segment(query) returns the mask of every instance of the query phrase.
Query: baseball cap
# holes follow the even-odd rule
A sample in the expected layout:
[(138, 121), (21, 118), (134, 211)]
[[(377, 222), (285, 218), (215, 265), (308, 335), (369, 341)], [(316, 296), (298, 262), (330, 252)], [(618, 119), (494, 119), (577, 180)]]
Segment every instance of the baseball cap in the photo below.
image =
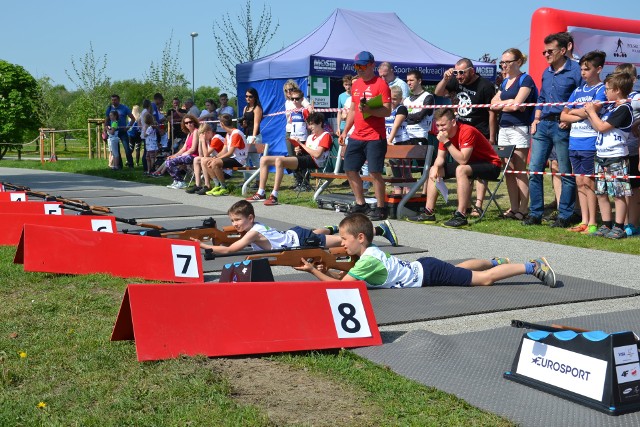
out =
[(373, 56), (370, 52), (366, 51), (361, 51), (363, 52), (358, 53), (355, 58), (355, 64), (362, 65), (366, 65), (375, 61)]

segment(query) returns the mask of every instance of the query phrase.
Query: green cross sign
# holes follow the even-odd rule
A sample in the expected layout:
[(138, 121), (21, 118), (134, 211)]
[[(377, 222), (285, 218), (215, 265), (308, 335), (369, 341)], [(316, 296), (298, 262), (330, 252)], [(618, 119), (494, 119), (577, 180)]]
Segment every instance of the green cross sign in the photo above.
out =
[(329, 96), (330, 91), (329, 90), (330, 87), (329, 82), (329, 77), (311, 77), (311, 97), (325, 96)]

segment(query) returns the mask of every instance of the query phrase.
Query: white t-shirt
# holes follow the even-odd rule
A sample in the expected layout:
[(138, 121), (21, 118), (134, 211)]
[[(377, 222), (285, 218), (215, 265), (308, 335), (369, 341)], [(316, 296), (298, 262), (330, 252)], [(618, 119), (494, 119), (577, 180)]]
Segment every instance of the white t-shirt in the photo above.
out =
[[(271, 244), (271, 249), (277, 249), (299, 247), (300, 245), (298, 236), (293, 230), (288, 230), (283, 232), (269, 227), (260, 223), (255, 222), (250, 231), (255, 231), (264, 236)], [(253, 250), (260, 251), (265, 249), (251, 242), (251, 244)]]

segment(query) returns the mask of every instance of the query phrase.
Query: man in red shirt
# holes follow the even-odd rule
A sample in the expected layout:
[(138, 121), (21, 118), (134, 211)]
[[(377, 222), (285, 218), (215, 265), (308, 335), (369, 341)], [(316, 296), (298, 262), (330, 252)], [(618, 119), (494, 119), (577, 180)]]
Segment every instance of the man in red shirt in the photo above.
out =
[[(375, 63), (373, 55), (369, 52), (364, 51), (355, 56), (355, 68), (359, 78), (352, 84), (352, 100), (345, 127), (339, 138), (340, 145), (345, 145), (347, 136), (353, 125), (354, 131), (348, 138), (348, 142), (344, 158), (344, 169), (355, 197), (355, 204), (350, 208), (349, 213), (366, 213), (372, 221), (385, 220), (388, 216), (385, 203), (385, 185), (382, 175), (387, 147), (385, 124), (385, 118), (391, 114), (391, 96), (389, 87), (385, 80), (375, 75), (374, 69)], [(373, 212), (365, 202), (362, 181), (359, 172), (366, 160), (368, 162), (369, 174), (372, 179), (378, 206)]]
[[(438, 132), (437, 137), (439, 142), (438, 155), (429, 173), (426, 208), (424, 212), (417, 216), (409, 218), (410, 222), (431, 223), (436, 223), (434, 211), (438, 191), (435, 184), (440, 180), (455, 177), (457, 182), (458, 206), (451, 219), (445, 222), (443, 226), (454, 228), (468, 225), (466, 213), (470, 203), (471, 189), (471, 183), (473, 178), (490, 179), (495, 179), (499, 176), (501, 169), (501, 161), (491, 145), (481, 132), (472, 126), (458, 123), (452, 109), (442, 108), (434, 112), (434, 120)], [(453, 158), (454, 162), (446, 163), (447, 152)]]

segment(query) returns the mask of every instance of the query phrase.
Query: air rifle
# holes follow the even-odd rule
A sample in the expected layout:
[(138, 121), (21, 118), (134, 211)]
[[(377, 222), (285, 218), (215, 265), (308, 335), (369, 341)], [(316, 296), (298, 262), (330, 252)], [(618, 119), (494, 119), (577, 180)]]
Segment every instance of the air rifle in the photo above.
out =
[(563, 325), (553, 324), (551, 326), (539, 324), (531, 323), (519, 320), (511, 320), (511, 326), (517, 328), (531, 329), (549, 332), (560, 332), (570, 330), (578, 333), (589, 332), (590, 330)]
[(217, 228), (215, 219), (211, 218), (203, 220), (202, 226), (198, 226), (175, 229), (165, 229), (164, 227), (151, 224), (146, 224), (147, 228), (153, 228), (149, 230), (131, 230), (125, 229), (121, 231), (125, 234), (134, 234), (155, 237), (159, 237), (186, 240), (193, 238), (201, 241), (210, 240), (217, 245), (230, 245), (239, 239), (240, 235), (233, 226), (226, 226), (221, 230)]
[(7, 189), (14, 191), (20, 191), (24, 192), (29, 196), (40, 198), (48, 202), (59, 202), (66, 208), (72, 210), (76, 210), (96, 212), (98, 214), (107, 214), (111, 213), (110, 208), (106, 207), (89, 205), (85, 202), (81, 200), (71, 199), (64, 198), (50, 195), (46, 193), (31, 190), (30, 187), (3, 182), (2, 185)]
[[(79, 215), (107, 215), (111, 216), (111, 209), (108, 207), (90, 205), (81, 200), (61, 198), (42, 192), (32, 191), (29, 187), (2, 182), (2, 184), (7, 189), (14, 191), (20, 191), (24, 192), (29, 196), (40, 198), (48, 202), (57, 202), (61, 204), (63, 208), (73, 211), (78, 212)], [(146, 228), (158, 229), (163, 227), (152, 224), (139, 223), (134, 219), (114, 217), (116, 221), (131, 225), (135, 225)]]
[(328, 269), (334, 269), (347, 272), (355, 265), (355, 257), (350, 257), (342, 247), (333, 248), (311, 247), (300, 247), (296, 248), (289, 248), (271, 251), (258, 252), (247, 256), (246, 259), (251, 260), (262, 258), (267, 258), (270, 265), (298, 267), (302, 265), (301, 258), (303, 258), (315, 266), (322, 264)]

